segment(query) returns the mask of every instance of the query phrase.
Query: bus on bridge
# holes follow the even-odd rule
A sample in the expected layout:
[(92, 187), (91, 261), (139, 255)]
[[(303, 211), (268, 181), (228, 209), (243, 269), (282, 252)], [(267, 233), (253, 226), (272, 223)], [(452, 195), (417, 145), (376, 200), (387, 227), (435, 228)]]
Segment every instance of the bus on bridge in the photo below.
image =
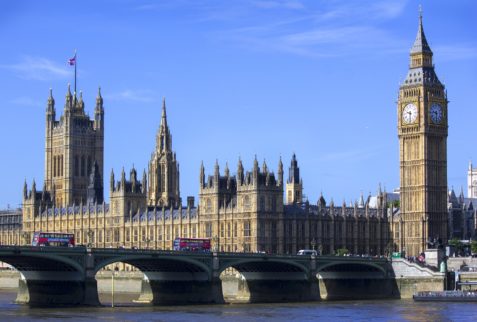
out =
[(179, 237), (174, 240), (173, 249), (179, 251), (195, 251), (210, 252), (211, 244), (211, 243), (210, 239), (190, 238), (181, 238)]
[(75, 241), (74, 234), (68, 233), (44, 232), (35, 232), (33, 236), (32, 246), (50, 246), (71, 247), (75, 247)]

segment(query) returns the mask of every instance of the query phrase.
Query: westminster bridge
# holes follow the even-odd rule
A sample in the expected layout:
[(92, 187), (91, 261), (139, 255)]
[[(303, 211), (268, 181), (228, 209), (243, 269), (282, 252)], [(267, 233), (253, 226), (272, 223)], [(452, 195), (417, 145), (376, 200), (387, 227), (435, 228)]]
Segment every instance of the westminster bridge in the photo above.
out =
[(258, 253), (235, 253), (219, 252), (215, 253), (129, 249), (69, 247), (0, 246), (0, 260), (11, 265), (21, 273), (17, 302), (33, 306), (56, 305), (100, 305), (95, 276), (97, 272), (109, 265), (120, 262), (132, 265), (146, 275), (143, 284), (141, 298), (150, 300), (152, 304), (224, 303), (220, 274), (230, 267), (240, 272), (244, 291), (249, 292), (249, 302), (309, 301), (323, 299), (336, 299), (396, 297), (396, 285), (392, 266), (386, 258), (364, 258), (360, 257), (273, 255)]

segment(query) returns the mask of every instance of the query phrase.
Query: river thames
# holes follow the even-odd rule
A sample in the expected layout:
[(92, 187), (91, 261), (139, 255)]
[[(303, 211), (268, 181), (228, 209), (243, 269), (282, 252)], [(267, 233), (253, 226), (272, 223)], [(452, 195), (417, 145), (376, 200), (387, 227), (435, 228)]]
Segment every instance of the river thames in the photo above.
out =
[(110, 305), (110, 299), (106, 296), (100, 297), (105, 307), (41, 308), (31, 308), (13, 303), (16, 296), (16, 291), (0, 291), (0, 321), (135, 321), (191, 321), (195, 322), (210, 321), (275, 321), (410, 321), (474, 321), (477, 314), (477, 305), (473, 303), (415, 303), (411, 300), (344, 301), (268, 304), (245, 304), (157, 307), (130, 303), (132, 298), (122, 296), (117, 299), (122, 302), (112, 309)]

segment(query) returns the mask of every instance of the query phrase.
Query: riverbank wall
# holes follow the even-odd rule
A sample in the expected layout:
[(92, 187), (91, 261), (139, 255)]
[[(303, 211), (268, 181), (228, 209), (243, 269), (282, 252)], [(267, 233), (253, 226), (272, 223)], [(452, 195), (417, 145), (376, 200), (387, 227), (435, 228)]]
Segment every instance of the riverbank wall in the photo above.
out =
[(403, 259), (393, 259), (392, 264), (397, 291), (401, 299), (411, 299), (415, 292), (424, 291), (444, 291), (447, 280), (446, 275), (447, 274), (433, 271), (426, 267), (422, 267), (415, 263), (411, 263)]

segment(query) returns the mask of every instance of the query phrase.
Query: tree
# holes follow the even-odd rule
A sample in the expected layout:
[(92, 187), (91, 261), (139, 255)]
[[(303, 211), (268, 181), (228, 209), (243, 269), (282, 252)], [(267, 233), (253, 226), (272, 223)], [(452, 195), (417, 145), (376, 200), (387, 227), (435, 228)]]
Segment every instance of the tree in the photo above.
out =
[(461, 241), (457, 238), (453, 238), (449, 241), (449, 245), (453, 247), (455, 249), (455, 253), (458, 254), (460, 254), (463, 250), (463, 245)]
[(339, 256), (344, 256), (348, 254), (349, 252), (347, 248), (339, 248), (338, 250), (337, 248), (336, 255)]
[(471, 253), (473, 254), (477, 254), (477, 242), (476, 240), (472, 240), (471, 243)]
[(395, 208), (400, 208), (400, 200), (395, 200), (393, 201), (389, 201), (387, 204), (388, 208), (391, 208), (391, 206)]

